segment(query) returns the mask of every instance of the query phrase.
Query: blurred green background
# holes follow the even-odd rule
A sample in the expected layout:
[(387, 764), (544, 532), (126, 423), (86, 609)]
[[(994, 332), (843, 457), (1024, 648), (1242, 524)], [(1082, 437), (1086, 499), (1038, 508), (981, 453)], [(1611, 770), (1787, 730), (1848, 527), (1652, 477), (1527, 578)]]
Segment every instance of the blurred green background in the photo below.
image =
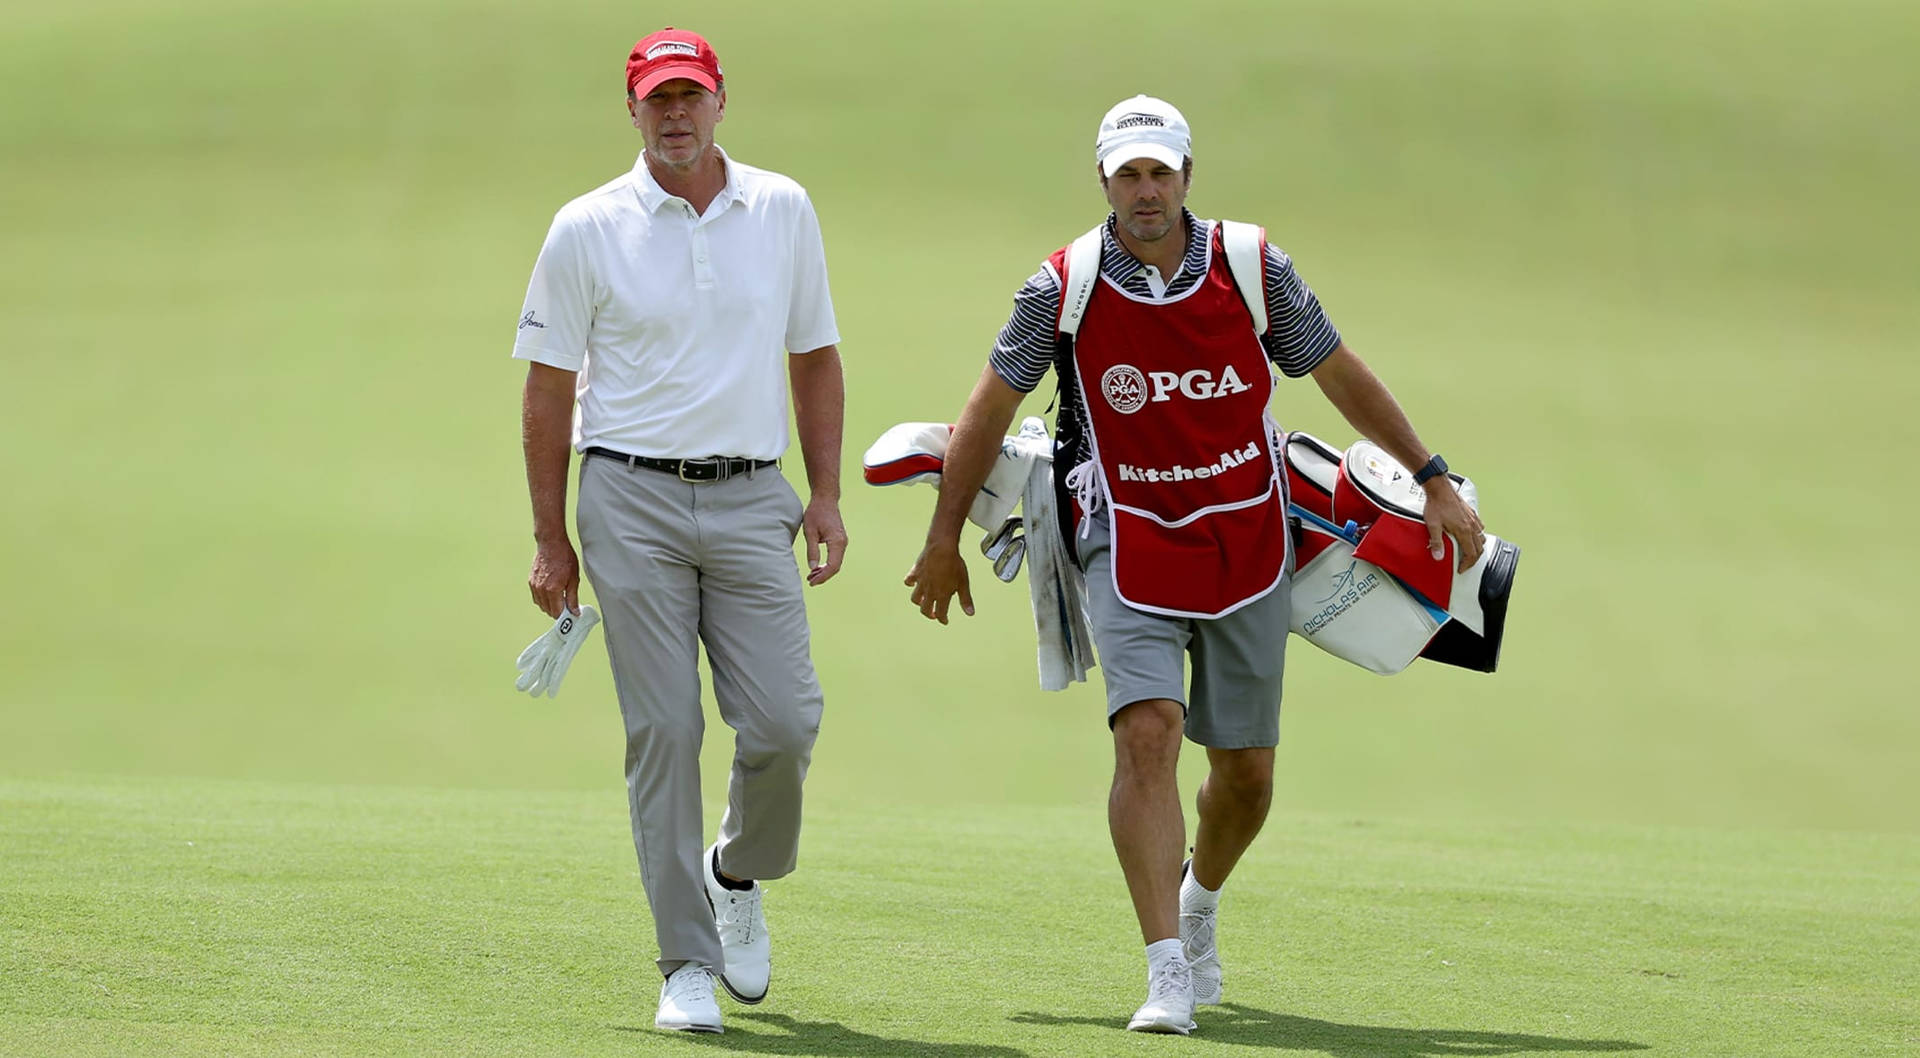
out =
[[(890, 423), (954, 416), (1023, 277), (1104, 211), (1090, 168), (1093, 125), (1111, 101), (1141, 91), (1171, 98), (1196, 129), (1195, 210), (1264, 223), (1437, 450), (1478, 482), (1489, 528), (1525, 548), (1502, 670), (1491, 677), (1425, 666), (1382, 680), (1303, 648), (1291, 655), (1276, 804), (1292, 810), (1362, 815), (1920, 831), (1920, 715), (1911, 686), (1914, 399), (1919, 390), (1920, 9), (1909, 3), (1302, 3), (640, 6), (347, 0), (322, 4), (75, 2), (9, 6), (0, 43), (0, 318), (5, 319), (0, 534), (9, 599), (0, 626), (0, 775), (194, 777), (525, 789), (618, 789), (620, 726), (600, 647), (583, 654), (557, 701), (514, 694), (511, 660), (546, 625), (525, 597), (530, 527), (516, 435), (520, 366), (507, 358), (525, 279), (554, 209), (630, 166), (639, 143), (622, 110), (622, 62), (633, 38), (666, 22), (706, 32), (729, 72), (728, 151), (805, 183), (824, 225), (849, 377), (846, 572), (809, 596), (829, 710), (809, 791), (819, 804), (1097, 805), (1111, 767), (1097, 683), (1059, 696), (1037, 691), (1024, 588), (980, 585), (980, 616), (944, 629), (916, 617), (900, 584), (923, 532), (932, 493), (859, 486), (859, 452)], [(1351, 436), (1310, 384), (1295, 383), (1275, 403), (1281, 422), (1344, 444)], [(714, 723), (708, 777), (717, 785), (728, 747)]]

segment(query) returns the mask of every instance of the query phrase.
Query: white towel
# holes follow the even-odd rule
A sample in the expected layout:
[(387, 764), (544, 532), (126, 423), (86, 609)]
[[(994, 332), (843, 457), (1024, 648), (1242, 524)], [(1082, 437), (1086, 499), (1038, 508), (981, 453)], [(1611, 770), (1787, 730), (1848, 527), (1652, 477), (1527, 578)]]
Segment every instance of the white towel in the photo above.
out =
[(1063, 550), (1052, 478), (1051, 442), (1041, 419), (1029, 416), (1023, 423), (1015, 443), (1044, 454), (1035, 460), (1022, 497), (1027, 551), (1027, 574), (1038, 642), (1037, 656), (1040, 684), (1044, 691), (1061, 691), (1074, 682), (1086, 682), (1088, 672), (1096, 665), (1084, 600), (1084, 574)]

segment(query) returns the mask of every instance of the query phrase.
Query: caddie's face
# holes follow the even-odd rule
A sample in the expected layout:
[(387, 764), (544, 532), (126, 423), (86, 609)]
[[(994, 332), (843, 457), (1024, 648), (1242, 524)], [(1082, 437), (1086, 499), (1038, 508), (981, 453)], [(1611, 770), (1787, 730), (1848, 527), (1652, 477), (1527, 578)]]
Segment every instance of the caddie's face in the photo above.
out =
[(713, 93), (691, 79), (677, 78), (658, 85), (642, 98), (629, 101), (634, 125), (641, 132), (647, 156), (655, 162), (676, 169), (690, 169), (703, 158), (713, 143), (714, 131), (725, 114), (725, 88)]
[(1154, 242), (1175, 231), (1189, 188), (1189, 176), (1185, 170), (1171, 167), (1160, 161), (1144, 157), (1129, 161), (1103, 180), (1103, 189), (1121, 227), (1137, 241)]

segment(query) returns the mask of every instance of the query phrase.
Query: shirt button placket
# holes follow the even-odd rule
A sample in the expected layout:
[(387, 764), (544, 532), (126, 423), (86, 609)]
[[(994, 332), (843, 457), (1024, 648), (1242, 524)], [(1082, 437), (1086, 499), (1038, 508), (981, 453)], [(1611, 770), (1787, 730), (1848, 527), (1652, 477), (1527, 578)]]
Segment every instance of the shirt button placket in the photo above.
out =
[(711, 267), (708, 241), (704, 225), (696, 221), (692, 229), (691, 244), (695, 282), (697, 287), (710, 287), (714, 285), (714, 274)]

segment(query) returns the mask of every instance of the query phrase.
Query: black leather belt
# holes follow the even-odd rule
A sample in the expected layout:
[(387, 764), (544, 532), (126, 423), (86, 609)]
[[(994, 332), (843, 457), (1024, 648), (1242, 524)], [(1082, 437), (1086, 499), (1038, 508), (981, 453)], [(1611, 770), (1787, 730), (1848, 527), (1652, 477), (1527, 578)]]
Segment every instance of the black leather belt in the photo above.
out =
[(584, 450), (585, 455), (610, 459), (629, 465), (674, 475), (687, 482), (698, 483), (725, 481), (734, 476), (747, 474), (776, 465), (777, 460), (757, 460), (733, 457), (713, 457), (702, 459), (668, 459), (631, 455), (600, 447), (590, 447)]

